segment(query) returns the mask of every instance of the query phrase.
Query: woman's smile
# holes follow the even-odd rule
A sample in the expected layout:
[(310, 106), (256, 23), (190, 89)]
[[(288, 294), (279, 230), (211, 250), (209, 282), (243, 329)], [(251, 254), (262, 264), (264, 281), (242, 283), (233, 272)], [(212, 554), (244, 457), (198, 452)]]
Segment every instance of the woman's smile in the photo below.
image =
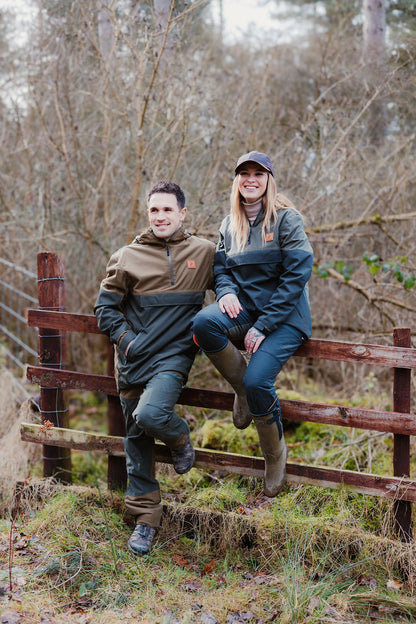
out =
[(251, 165), (240, 170), (239, 175), (239, 191), (246, 201), (251, 202), (256, 201), (266, 193), (268, 178), (268, 173), (260, 167), (255, 165)]

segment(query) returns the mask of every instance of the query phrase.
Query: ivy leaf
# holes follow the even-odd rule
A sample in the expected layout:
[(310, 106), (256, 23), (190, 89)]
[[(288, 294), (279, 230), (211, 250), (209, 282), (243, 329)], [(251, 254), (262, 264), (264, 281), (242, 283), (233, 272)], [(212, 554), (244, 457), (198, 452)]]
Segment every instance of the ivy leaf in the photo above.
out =
[(379, 258), (377, 254), (366, 251), (363, 257), (363, 259), (366, 263), (369, 266), (373, 264), (379, 260)]
[(349, 281), (351, 278), (352, 274), (354, 270), (351, 264), (346, 266), (343, 266), (341, 273), (346, 281)]
[(324, 279), (328, 277), (329, 274), (327, 270), (320, 266), (316, 270), (319, 277), (324, 278)]
[(405, 289), (409, 290), (410, 289), (414, 286), (416, 279), (415, 275), (413, 274), (407, 278), (404, 283), (404, 285)]
[(393, 275), (399, 282), (403, 282), (404, 278), (404, 276), (398, 265), (396, 264), (393, 269)]

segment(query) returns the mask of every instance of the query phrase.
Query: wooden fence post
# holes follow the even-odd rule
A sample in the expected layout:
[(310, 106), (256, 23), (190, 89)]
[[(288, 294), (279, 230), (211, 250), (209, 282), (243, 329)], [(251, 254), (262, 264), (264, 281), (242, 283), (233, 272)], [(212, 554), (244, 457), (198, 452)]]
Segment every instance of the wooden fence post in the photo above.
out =
[[(402, 368), (394, 368), (393, 403), (393, 410), (398, 412), (407, 413), (411, 413), (411, 370)], [(403, 477), (410, 477), (410, 435), (394, 434), (393, 466), (394, 472), (394, 476)], [(396, 529), (403, 541), (410, 541), (412, 537), (412, 507), (410, 502), (397, 500), (394, 504)], [(411, 330), (408, 328), (395, 328), (393, 331), (393, 342), (395, 347), (411, 347)]]
[[(56, 254), (50, 253), (39, 253), (37, 257), (38, 281), (38, 307), (42, 310), (63, 311), (66, 304), (64, 266)], [(39, 352), (40, 364), (47, 367), (61, 369), (67, 357), (67, 340), (66, 335), (62, 330), (41, 328), (39, 332)], [(68, 427), (68, 411), (65, 404), (63, 391), (57, 388), (48, 388), (40, 386), (40, 404), (42, 423), (47, 427), (49, 423), (57, 427)], [(54, 446), (43, 445), (43, 477), (54, 477), (69, 484), (72, 480), (71, 461), (71, 450)]]
[[(109, 489), (125, 489), (127, 481), (126, 464), (125, 457), (108, 455), (108, 468), (107, 481)], [(124, 417), (118, 396), (107, 395), (108, 405), (108, 427), (109, 435), (125, 437), (125, 424)], [(113, 345), (109, 342), (107, 352), (107, 375), (114, 376), (114, 350)]]

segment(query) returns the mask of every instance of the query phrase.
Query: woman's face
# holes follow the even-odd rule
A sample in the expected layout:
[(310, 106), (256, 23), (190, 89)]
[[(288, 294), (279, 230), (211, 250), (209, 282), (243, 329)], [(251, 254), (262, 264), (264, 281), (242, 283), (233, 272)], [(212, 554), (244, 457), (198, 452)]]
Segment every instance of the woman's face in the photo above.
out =
[(268, 179), (268, 173), (259, 166), (253, 163), (249, 163), (240, 169), (238, 183), (240, 193), (247, 202), (251, 203), (256, 201), (262, 197), (266, 191)]

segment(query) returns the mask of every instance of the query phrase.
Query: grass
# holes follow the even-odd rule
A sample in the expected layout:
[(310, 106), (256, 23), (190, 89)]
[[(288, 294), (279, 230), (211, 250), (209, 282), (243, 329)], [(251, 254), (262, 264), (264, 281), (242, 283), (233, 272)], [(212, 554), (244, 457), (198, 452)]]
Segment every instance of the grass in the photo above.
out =
[[(22, 609), (29, 621), (38, 622), (42, 610), (53, 604), (54, 617), (70, 617), (70, 613), (87, 613), (90, 622), (116, 622), (118, 618), (152, 622), (193, 622), (208, 621), (208, 614), (218, 622), (240, 621), (298, 623), (335, 621), (368, 622), (370, 611), (377, 615), (377, 622), (406, 622), (416, 615), (416, 603), (413, 599), (412, 577), (415, 572), (414, 547), (394, 540), (375, 536), (357, 525), (352, 527), (349, 519), (343, 514), (329, 522), (316, 515), (314, 520), (294, 516), (280, 507), (280, 498), (266, 504), (246, 489), (241, 491), (246, 500), (246, 513), (223, 510), (223, 495), (230, 487), (218, 486), (218, 497), (209, 499), (208, 506), (166, 504), (163, 525), (149, 556), (137, 559), (126, 550), (126, 542), (132, 528), (125, 513), (122, 496), (90, 487), (66, 486), (40, 481), (35, 497), (32, 482), (22, 494), (21, 512), (16, 524), (12, 573), (13, 589), (7, 596), (7, 606)], [(3, 574), (7, 572), (6, 547), (10, 525), (4, 520), (0, 527)], [(244, 542), (248, 526), (251, 526), (251, 540)], [(402, 574), (405, 563), (409, 574)]]
[[(85, 621), (90, 623), (137, 622), (163, 624), (224, 624), (280, 622), (284, 624), (396, 622), (416, 622), (416, 550), (414, 544), (397, 541), (393, 531), (394, 509), (392, 503), (380, 498), (302, 485), (288, 487), (275, 499), (264, 498), (260, 480), (194, 469), (186, 475), (176, 475), (170, 466), (160, 465), (157, 470), (164, 501), (163, 523), (150, 555), (137, 559), (125, 547), (133, 526), (124, 506), (124, 494), (106, 491), (106, 460), (101, 453), (72, 453), (74, 485), (65, 487), (52, 481), (34, 478), (40, 465), (39, 455), (27, 457), (14, 451), (19, 444), (17, 420), (14, 428), (7, 426), (11, 416), (8, 412), (0, 431), (7, 446), (11, 473), (4, 472), (3, 518), (0, 522), (0, 615), (8, 608), (23, 616), (25, 624), (37, 624), (43, 620), (55, 624)], [(392, 437), (310, 423), (285, 427), (290, 460), (391, 474)], [(254, 426), (238, 433), (226, 417), (181, 406), (177, 410), (190, 421), (195, 444), (249, 454), (261, 454)], [(102, 404), (94, 396), (72, 395), (71, 402), (72, 427), (98, 430), (105, 420)], [(323, 401), (320, 388), (310, 380), (301, 386), (304, 393), (291, 389), (279, 392), (289, 398)], [(386, 398), (370, 376), (363, 400), (368, 407), (372, 402), (387, 410)], [(18, 513), (11, 522), (12, 500), (8, 498), (14, 478), (22, 482)], [(30, 415), (26, 407), (21, 419), (27, 420)], [(22, 459), (18, 471), (12, 460)], [(352, 395), (355, 406), (361, 398)]]

